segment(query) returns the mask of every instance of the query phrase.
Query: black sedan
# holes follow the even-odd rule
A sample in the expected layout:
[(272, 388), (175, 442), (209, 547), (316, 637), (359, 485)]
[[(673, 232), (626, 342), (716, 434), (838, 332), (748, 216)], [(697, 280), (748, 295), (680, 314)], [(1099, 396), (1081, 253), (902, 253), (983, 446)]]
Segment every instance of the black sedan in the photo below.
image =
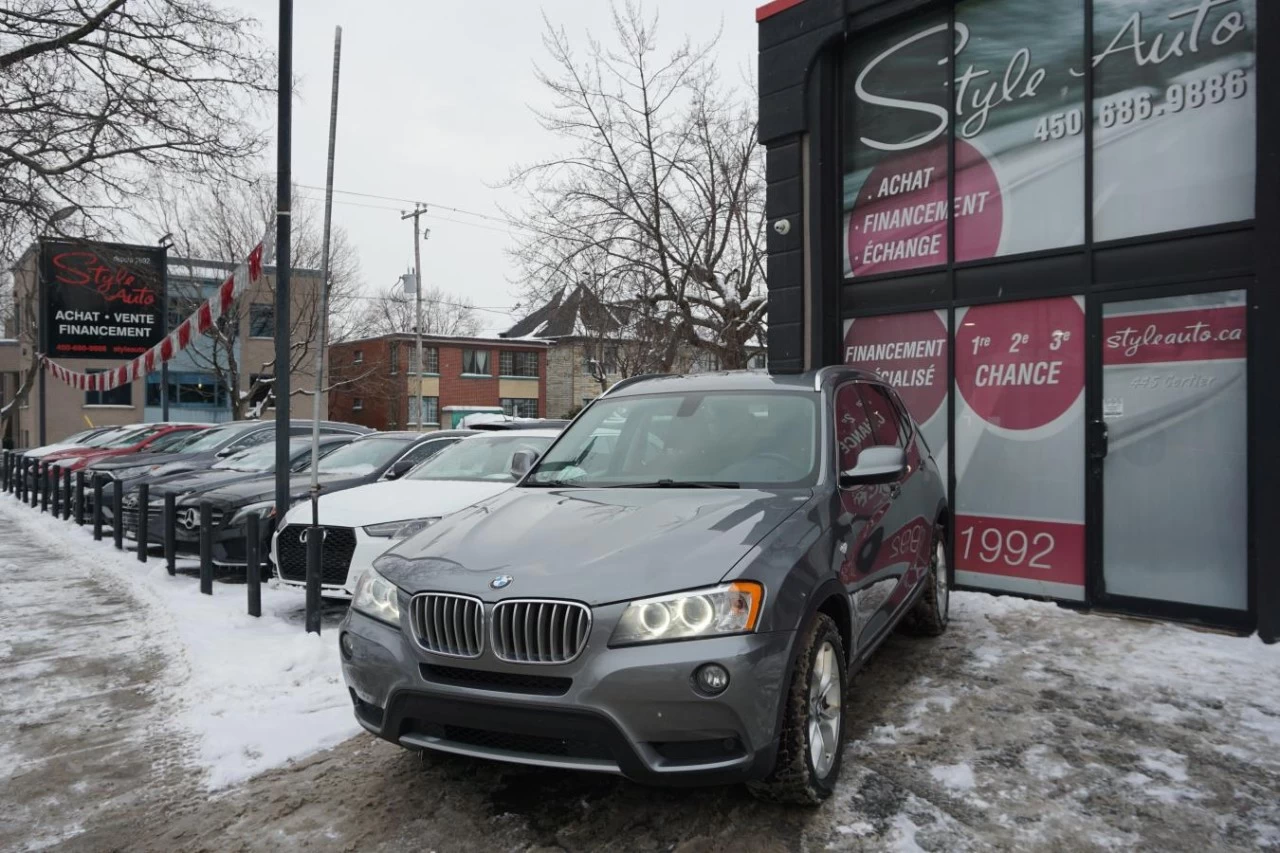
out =
[[(260, 554), (266, 555), (276, 519), (274, 474), (259, 474), (215, 484), (211, 487), (197, 490), (184, 487), (176, 502), (176, 551), (182, 557), (198, 557), (199, 549), (201, 503), (208, 503), (211, 509), (212, 557), (215, 566), (242, 567), (246, 564), (246, 524), (250, 514), (260, 518)], [(374, 433), (358, 438), (326, 455), (317, 466), (317, 477), (321, 492), (328, 493), (381, 480), (396, 479), (440, 450), (474, 431), (450, 430), (423, 434), (410, 432)], [(162, 495), (149, 498), (149, 542), (163, 544)], [(309, 496), (310, 471), (297, 471), (290, 476), (290, 500), (295, 503)], [(125, 513), (126, 533), (131, 532), (130, 515), (127, 508)], [(309, 442), (302, 441), (304, 458), (309, 458)], [(136, 509), (131, 527), (136, 532)], [(174, 481), (172, 488), (181, 488), (181, 481)]]

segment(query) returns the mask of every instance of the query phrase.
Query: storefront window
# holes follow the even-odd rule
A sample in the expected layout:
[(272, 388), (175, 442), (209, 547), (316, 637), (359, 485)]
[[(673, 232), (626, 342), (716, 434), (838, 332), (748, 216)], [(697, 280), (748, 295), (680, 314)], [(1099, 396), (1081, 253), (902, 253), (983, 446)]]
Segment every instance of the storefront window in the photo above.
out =
[(957, 582), (971, 586), (1079, 600), (1085, 599), (1084, 494), (1085, 405), (1085, 325), (1082, 299), (1067, 297), (979, 306), (956, 311), (956, 380), (955, 467), (956, 477), (954, 559)]
[(844, 114), (843, 191), (845, 275), (854, 277), (939, 265), (947, 262), (948, 160), (948, 75), (949, 13), (912, 16), (910, 22), (880, 31), (853, 43), (844, 69), (845, 107)]
[(1256, 0), (1094, 0), (1094, 97), (1095, 239), (1108, 240), (1251, 219), (1254, 215), (1256, 160)]

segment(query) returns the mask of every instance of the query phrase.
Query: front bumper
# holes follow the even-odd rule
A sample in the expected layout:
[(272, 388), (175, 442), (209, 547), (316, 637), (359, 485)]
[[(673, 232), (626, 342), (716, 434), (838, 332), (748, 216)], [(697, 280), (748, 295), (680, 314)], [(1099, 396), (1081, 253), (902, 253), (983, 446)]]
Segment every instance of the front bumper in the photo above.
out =
[[(218, 508), (215, 512), (211, 541), (211, 558), (215, 566), (242, 568), (247, 565), (247, 527), (243, 522), (231, 523), (228, 519), (234, 516), (235, 508)], [(178, 558), (196, 559), (200, 558), (200, 528), (176, 524), (174, 537), (175, 553)], [(153, 546), (164, 546), (164, 521), (163, 504), (154, 504), (148, 511), (148, 545)], [(136, 509), (125, 509), (123, 537), (133, 541), (138, 539), (138, 514)], [(261, 561), (269, 560), (268, 548), (271, 540), (272, 523), (263, 519), (260, 523), (260, 539), (258, 550)], [(199, 508), (178, 505), (177, 509), (180, 515), (184, 510)]]
[[(735, 783), (764, 777), (774, 765), (780, 704), (783, 699), (794, 632), (766, 633), (611, 649), (606, 644), (623, 605), (598, 607), (587, 648), (577, 660), (563, 665), (508, 664), (486, 651), (476, 661), (439, 656), (424, 651), (402, 631), (351, 610), (340, 629), (350, 635), (351, 657), (342, 661), (358, 722), (373, 734), (411, 749), (428, 749), (525, 764), (621, 774), (637, 782), (667, 785)], [(717, 662), (730, 672), (729, 688), (713, 699), (694, 690), (692, 671), (706, 662)]]

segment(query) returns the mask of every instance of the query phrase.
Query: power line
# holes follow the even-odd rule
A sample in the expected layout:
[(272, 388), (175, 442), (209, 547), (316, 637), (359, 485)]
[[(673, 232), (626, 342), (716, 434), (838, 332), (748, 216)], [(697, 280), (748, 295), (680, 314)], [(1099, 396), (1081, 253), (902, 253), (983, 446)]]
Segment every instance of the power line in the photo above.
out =
[[(509, 234), (512, 229), (523, 229), (525, 226), (509, 225), (505, 228), (498, 228), (484, 224), (455, 219), (426, 212), (421, 216), (431, 219), (459, 224), (469, 227), (501, 233)], [(348, 201), (341, 199), (333, 199), (335, 204), (372, 209), (390, 211), (400, 213), (402, 209), (385, 205), (379, 205)], [(312, 201), (320, 201), (321, 199), (306, 196), (302, 197)]]
[[(429, 208), (433, 208), (496, 222), (508, 227), (520, 227), (500, 217), (459, 208), (427, 202), (420, 199), (410, 199), (353, 191), (334, 189), (335, 193), (385, 201), (401, 202), (407, 204), (421, 204)], [(297, 184), (300, 188), (323, 191), (324, 188), (311, 185)]]

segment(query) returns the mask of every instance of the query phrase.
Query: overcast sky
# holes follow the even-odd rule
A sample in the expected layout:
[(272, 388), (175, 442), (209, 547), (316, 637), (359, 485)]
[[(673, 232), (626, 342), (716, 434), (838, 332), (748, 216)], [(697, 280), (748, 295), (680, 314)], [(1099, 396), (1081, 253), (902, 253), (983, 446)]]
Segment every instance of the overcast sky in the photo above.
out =
[[(543, 12), (583, 44), (588, 30), (602, 37), (610, 36), (610, 12), (607, 0), (307, 0), (295, 3), (294, 70), (301, 81), (293, 117), (293, 178), (308, 195), (323, 199), (334, 25), (344, 28), (335, 178), (335, 189), (405, 200), (388, 200), (335, 194), (334, 221), (348, 232), (359, 251), (365, 288), (383, 289), (412, 267), (412, 224), (398, 218), (414, 199), (433, 206), (422, 223), (432, 231), (421, 252), (425, 281), (491, 310), (477, 312), (486, 333), (501, 331), (512, 323), (507, 312), (519, 299), (519, 285), (504, 251), (511, 239), (503, 224), (446, 210), (450, 207), (500, 218), (499, 205), (510, 206), (511, 194), (491, 187), (503, 179), (513, 164), (557, 153), (558, 141), (538, 128), (529, 106), (546, 106), (548, 96), (534, 80), (533, 63), (546, 63), (541, 40)], [(735, 84), (754, 72), (756, 44), (755, 0), (646, 0), (645, 7), (659, 14), (659, 36), (665, 45), (677, 45), (687, 33), (696, 43), (721, 32), (718, 55), (722, 77)], [(264, 23), (264, 32), (274, 43), (278, 17), (276, 0), (237, 0)]]

